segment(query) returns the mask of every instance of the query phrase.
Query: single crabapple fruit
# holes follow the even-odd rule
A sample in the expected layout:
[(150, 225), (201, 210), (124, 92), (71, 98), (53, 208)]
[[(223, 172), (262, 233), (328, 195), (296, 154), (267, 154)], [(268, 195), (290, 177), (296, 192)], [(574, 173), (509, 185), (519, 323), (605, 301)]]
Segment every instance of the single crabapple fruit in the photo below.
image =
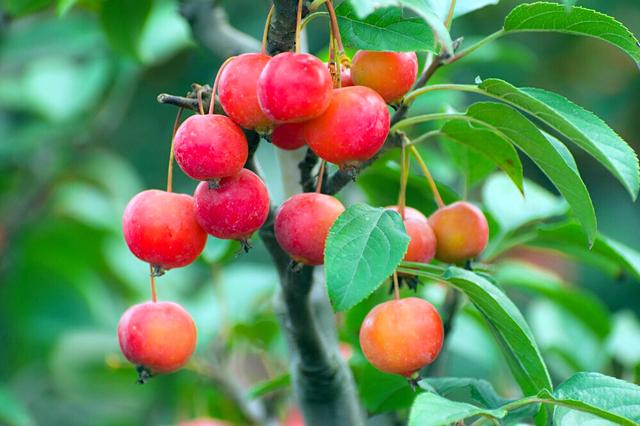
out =
[(152, 375), (173, 372), (184, 366), (188, 361), (195, 349), (197, 336), (194, 321), (186, 310), (178, 304), (171, 302), (148, 302), (132, 306), (124, 313), (119, 322), (117, 332), (121, 351), (128, 360), (137, 366), (141, 382)]
[(388, 109), (384, 101), (374, 90), (361, 86), (353, 86), (333, 90), (335, 91), (328, 109), (320, 116), (306, 123), (304, 128), (305, 138), (310, 148), (321, 158), (327, 161), (339, 165), (343, 170), (355, 167), (361, 162), (368, 160), (376, 154), (384, 143), (390, 128), (390, 118)]
[(205, 246), (207, 235), (197, 222), (194, 210), (194, 200), (190, 195), (167, 192), (159, 190), (146, 190), (133, 197), (128, 204), (123, 213), (122, 224), (124, 238), (129, 248), (136, 257), (153, 265), (156, 270), (160, 271), (185, 266), (193, 262), (201, 253)]
[(229, 118), (222, 115), (204, 114), (206, 115), (194, 115), (185, 120), (178, 129), (174, 140), (174, 152), (176, 160), (184, 172), (190, 177), (197, 180), (217, 181), (219, 179), (237, 174), (243, 167), (248, 157), (248, 143), (242, 129)]
[(295, 150), (305, 145), (306, 141), (304, 137), (304, 130), (305, 122), (299, 123), (286, 123), (278, 125), (274, 128), (271, 137), (272, 144), (277, 147), (284, 150)]
[(430, 216), (429, 222), (436, 236), (437, 242), (436, 258), (446, 263), (459, 263), (478, 256), (487, 245), (489, 232), (487, 220), (481, 210), (469, 203), (462, 201), (440, 208)]
[(264, 132), (271, 128), (272, 123), (261, 110), (257, 95), (257, 81), (262, 71), (272, 57), (259, 53), (246, 53), (236, 57), (227, 64), (220, 75), (218, 86), (218, 94), (221, 106), (229, 117), (241, 127), (260, 132)]
[[(404, 261), (428, 263), (434, 258), (436, 251), (437, 244), (436, 237), (426, 217), (419, 210), (409, 207), (405, 207), (404, 212), (405, 213), (403, 222), (407, 233), (410, 239), (407, 251), (404, 257)], [(392, 206), (387, 208), (400, 213), (398, 206)]]
[(233, 176), (221, 179), (216, 188), (211, 188), (207, 182), (201, 182), (196, 189), (194, 195), (195, 215), (198, 222), (205, 231), (217, 238), (239, 240), (248, 248), (248, 240), (254, 232), (260, 228), (266, 220), (269, 212), (270, 203), (267, 189), (261, 178), (247, 169), (241, 169), (239, 173)]
[(325, 244), (330, 228), (338, 217), (345, 209), (339, 200), (329, 195), (317, 193), (301, 193), (291, 197), (283, 203), (276, 214), (275, 223), (275, 235), (278, 242), (285, 252), (289, 254), (294, 261), (308, 265), (320, 265), (324, 263), (324, 254)]
[(365, 356), (372, 365), (380, 371), (410, 377), (416, 372), (436, 359), (443, 345), (443, 326), (441, 318), (437, 311), (430, 303), (425, 300), (413, 297), (403, 299), (387, 301), (373, 308), (366, 316), (361, 327), (359, 337), (361, 347)]
[(273, 57), (264, 68), (258, 80), (257, 87), (257, 93), (260, 105), (263, 111), (271, 120), (279, 123), (304, 121), (316, 117), (324, 112), (328, 106), (332, 96), (333, 82), (328, 69), (320, 60), (310, 54), (300, 53), (284, 52)]
[(396, 52), (366, 51), (360, 50), (353, 56), (351, 67), (351, 76), (354, 84), (368, 87), (374, 90), (382, 96), (387, 103), (397, 103), (411, 88), (416, 78), (418, 70), (417, 55), (413, 52)]

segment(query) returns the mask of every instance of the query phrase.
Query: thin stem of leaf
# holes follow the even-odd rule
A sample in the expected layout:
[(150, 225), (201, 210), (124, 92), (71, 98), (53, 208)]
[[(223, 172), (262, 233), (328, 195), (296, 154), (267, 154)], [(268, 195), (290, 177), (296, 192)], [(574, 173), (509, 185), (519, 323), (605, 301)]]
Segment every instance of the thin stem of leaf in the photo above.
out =
[(267, 54), (267, 41), (269, 29), (271, 22), (275, 9), (275, 5), (272, 5), (270, 9), (266, 18), (263, 34), (261, 46), (261, 53), (263, 54)]
[(167, 175), (167, 184), (166, 188), (167, 192), (172, 192), (173, 169), (174, 155), (174, 148), (175, 136), (179, 127), (181, 116), (184, 109), (182, 106), (178, 110), (174, 123), (172, 134), (168, 164)]
[(463, 58), (477, 50), (487, 44), (497, 39), (506, 34), (505, 29), (500, 29), (472, 45), (449, 58), (444, 60), (444, 64), (450, 64), (455, 62)]
[(398, 198), (398, 209), (401, 217), (404, 221), (405, 216), (406, 198), (406, 189), (408, 181), (409, 169), (409, 159), (406, 148), (406, 143), (403, 141), (401, 153), (401, 167), (400, 186)]
[(393, 132), (402, 128), (421, 123), (432, 121), (452, 119), (464, 119), (469, 118), (463, 114), (455, 113), (433, 113), (427, 114), (419, 115), (407, 118), (400, 121), (395, 124), (391, 127), (390, 132)]
[(440, 130), (434, 130), (425, 133), (406, 144), (408, 145), (406, 146), (411, 146), (418, 145), (422, 143), (431, 138), (444, 135)]
[(326, 2), (328, 0), (314, 0), (309, 4), (308, 9), (313, 12), (313, 11), (317, 10), (320, 6)]
[(436, 184), (426, 164), (422, 158), (419, 152), (414, 145), (409, 147), (409, 148), (416, 159), (422, 171), (426, 178), (434, 196), (436, 202), (439, 208), (441, 208), (445, 205), (440, 194)]
[(448, 12), (448, 14), (445, 21), (445, 28), (450, 29), (453, 20), (454, 12), (456, 4), (456, 0), (451, 0)]
[(316, 18), (322, 16), (329, 16), (329, 12), (315, 12), (306, 16), (302, 21), (300, 26), (302, 31), (308, 24), (309, 23)]
[(452, 90), (484, 94), (486, 93), (480, 89), (475, 85), (451, 84), (435, 84), (437, 85), (432, 85), (418, 88), (408, 93), (405, 97), (403, 103), (406, 105), (410, 105), (418, 96), (434, 91), (448, 90)]

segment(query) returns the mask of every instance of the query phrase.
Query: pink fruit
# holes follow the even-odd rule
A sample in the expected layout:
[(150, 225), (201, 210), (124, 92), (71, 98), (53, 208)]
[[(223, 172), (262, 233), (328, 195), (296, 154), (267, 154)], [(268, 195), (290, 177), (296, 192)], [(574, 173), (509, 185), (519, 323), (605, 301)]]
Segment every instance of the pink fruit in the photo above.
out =
[(318, 59), (310, 54), (285, 52), (274, 56), (264, 68), (258, 80), (258, 87), (257, 92), (260, 105), (265, 115), (275, 122), (281, 123), (292, 122), (301, 122), (315, 117), (323, 113), (331, 100), (333, 84), (331, 76), (326, 66)]
[(324, 254), (325, 244), (330, 228), (338, 217), (345, 209), (341, 202), (334, 197), (318, 193), (303, 193), (294, 195), (284, 202), (276, 214), (275, 225), (275, 236), (282, 249), (290, 255), (293, 260), (308, 265), (320, 265), (324, 263)]
[(221, 73), (218, 85), (218, 94), (221, 105), (228, 116), (241, 127), (260, 132), (265, 132), (273, 125), (262, 111), (259, 104), (257, 94), (257, 81), (262, 71), (272, 57), (259, 53), (246, 53), (236, 57), (227, 64)]
[[(404, 261), (427, 263), (431, 261), (435, 255), (437, 244), (436, 237), (430, 226), (427, 218), (419, 211), (410, 207), (405, 207), (404, 211), (405, 215), (403, 222), (407, 233), (411, 239), (406, 253), (404, 257)], [(389, 209), (400, 213), (398, 206), (387, 207)]]
[(338, 165), (342, 168), (356, 165), (373, 157), (383, 145), (389, 131), (390, 121), (389, 111), (384, 101), (377, 93), (370, 89), (362, 86), (353, 86), (334, 90), (334, 95), (328, 108), (323, 114), (307, 123), (304, 128), (305, 138), (310, 148), (321, 158), (327, 161)]
[(295, 150), (305, 145), (306, 143), (304, 136), (304, 130), (305, 122), (300, 123), (287, 123), (276, 126), (272, 132), (271, 139), (272, 144), (277, 147), (284, 150)]
[(122, 220), (123, 233), (126, 243), (135, 256), (155, 266), (159, 269), (166, 270), (187, 265), (194, 261), (204, 249), (207, 236), (196, 220), (193, 199), (190, 195), (172, 193), (159, 190), (146, 190), (133, 197), (125, 209)]
[(206, 114), (207, 115), (194, 115), (190, 117), (181, 124), (175, 136), (174, 145), (174, 152), (176, 160), (184, 172), (193, 179), (214, 181), (218, 179), (234, 175), (242, 169), (248, 157), (248, 144), (242, 129), (226, 116)]
[(196, 189), (194, 196), (195, 204), (195, 214), (198, 222), (205, 231), (215, 237), (223, 239), (231, 239), (245, 241), (264, 224), (269, 212), (270, 203), (267, 188), (261, 179), (250, 170), (242, 169), (238, 174), (231, 177), (221, 179), (216, 188), (210, 188), (207, 182), (200, 183)]
[(382, 96), (387, 103), (397, 103), (411, 88), (417, 76), (418, 66), (417, 58), (415, 52), (396, 52), (364, 51), (360, 50), (354, 55), (351, 68), (351, 77), (354, 84), (368, 87), (374, 90)]

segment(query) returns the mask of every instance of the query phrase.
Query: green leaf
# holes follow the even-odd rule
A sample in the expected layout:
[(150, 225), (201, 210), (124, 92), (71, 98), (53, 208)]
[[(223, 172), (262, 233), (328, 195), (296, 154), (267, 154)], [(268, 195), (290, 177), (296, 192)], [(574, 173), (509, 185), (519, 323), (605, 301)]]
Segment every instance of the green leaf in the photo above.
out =
[(574, 6), (568, 9), (563, 5), (555, 3), (542, 2), (527, 4), (522, 4), (513, 9), (506, 18), (504, 24), (504, 31), (509, 32), (534, 31), (546, 31), (559, 32), (594, 37), (605, 41), (621, 49), (629, 55), (636, 63), (640, 63), (640, 46), (635, 36), (621, 23), (611, 17), (596, 11), (578, 6)]
[(462, 392), (466, 394), (468, 399), (485, 407), (492, 408), (496, 408), (510, 401), (499, 396), (491, 384), (487, 380), (472, 378), (450, 377), (440, 377), (436, 378), (428, 378), (418, 382), (425, 390), (429, 390), (428, 386), (432, 387), (438, 394), (446, 398), (451, 398), (451, 394), (459, 394)]
[(566, 137), (588, 153), (601, 163), (623, 184), (634, 200), (637, 196), (640, 185), (640, 177), (638, 160), (634, 150), (603, 121), (594, 114), (582, 108), (560, 95), (540, 89), (532, 88), (518, 88), (502, 80), (496, 79), (486, 79), (478, 87), (488, 95), (500, 99), (529, 113), (547, 124)]
[(566, 159), (566, 152), (562, 152), (539, 131), (536, 126), (515, 110), (503, 104), (491, 103), (477, 103), (470, 106), (465, 116), (484, 123), (498, 135), (511, 142), (528, 155), (531, 159), (547, 176), (558, 190), (564, 197), (583, 226), (591, 243), (595, 236), (597, 228), (595, 214), (589, 194), (579, 174)]
[(410, 242), (399, 214), (382, 208), (374, 208), (364, 204), (357, 204), (348, 208), (335, 222), (331, 228), (326, 242), (325, 257), (325, 272), (329, 296), (335, 310), (340, 311), (346, 310), (363, 300), (382, 284), (393, 272), (402, 259)]
[(377, 9), (363, 19), (358, 17), (350, 3), (344, 2), (336, 10), (342, 40), (346, 46), (357, 49), (404, 52), (402, 51), (435, 51), (436, 47), (433, 34), (421, 18), (408, 18), (404, 17), (401, 9), (394, 7)]
[(497, 419), (503, 418), (507, 413), (506, 411), (501, 409), (493, 410), (484, 409), (470, 404), (452, 401), (430, 392), (419, 394), (412, 407), (409, 417), (408, 426), (440, 426), (452, 424), (474, 416), (482, 416)]
[(528, 243), (540, 247), (557, 249), (565, 253), (600, 266), (609, 265), (613, 273), (627, 272), (637, 280), (640, 280), (640, 253), (625, 245), (600, 234), (597, 234), (590, 251), (586, 246), (586, 236), (578, 224), (574, 222), (564, 222), (559, 224), (547, 225), (539, 228), (536, 236)]
[(483, 204), (499, 225), (501, 233), (506, 233), (533, 222), (566, 214), (567, 206), (563, 199), (552, 194), (532, 181), (525, 180), (523, 184), (524, 197), (504, 174), (496, 173), (487, 179), (482, 191), (483, 199)]
[[(634, 426), (640, 422), (640, 386), (597, 373), (588, 373), (584, 372), (576, 374), (560, 385), (551, 396), (545, 391), (541, 395), (551, 400), (551, 402), (562, 406), (555, 409), (553, 425), (569, 425), (586, 424), (593, 420), (593, 415), (606, 419), (616, 424)], [(571, 409), (583, 411), (577, 412)]]
[(376, 369), (360, 355), (363, 362), (353, 368), (357, 378), (358, 393), (362, 399), (365, 407), (369, 412), (377, 413), (401, 410), (409, 408), (416, 397), (416, 393), (407, 382), (407, 379), (401, 376), (381, 372)]
[(140, 40), (148, 16), (151, 10), (152, 0), (138, 0), (134, 1), (124, 0), (106, 0), (102, 6), (101, 17), (101, 21), (103, 28), (112, 47), (116, 50), (138, 59), (140, 55)]
[(487, 159), (484, 155), (480, 154), (464, 145), (447, 138), (444, 138), (440, 141), (440, 145), (445, 152), (447, 152), (452, 162), (460, 172), (462, 180), (464, 178), (464, 188), (470, 190), (483, 181), (492, 173), (496, 170), (496, 165), (491, 161)]
[(432, 30), (434, 35), (442, 46), (444, 53), (451, 55), (453, 51), (452, 41), (449, 33), (442, 20), (438, 17), (424, 0), (377, 0), (373, 1), (367, 0), (349, 0), (356, 15), (361, 18), (364, 18), (371, 14), (377, 9), (390, 6), (403, 7), (410, 9), (426, 22)]
[(452, 140), (468, 147), (475, 152), (480, 154), (485, 157), (506, 173), (511, 179), (518, 189), (523, 190), (523, 174), (521, 161), (514, 147), (506, 140), (500, 137), (488, 129), (474, 126), (470, 123), (461, 121), (448, 121), (440, 131)]
[[(499, 342), (504, 350), (511, 367), (514, 377), (526, 395), (536, 395), (540, 389), (552, 389), (552, 384), (545, 364), (530, 329), (520, 311), (504, 292), (484, 278), (472, 272), (456, 267), (449, 267), (441, 279), (445, 280), (464, 293), (482, 314), (492, 327)], [(415, 269), (400, 268), (399, 272), (405, 272), (434, 279), (434, 274)]]

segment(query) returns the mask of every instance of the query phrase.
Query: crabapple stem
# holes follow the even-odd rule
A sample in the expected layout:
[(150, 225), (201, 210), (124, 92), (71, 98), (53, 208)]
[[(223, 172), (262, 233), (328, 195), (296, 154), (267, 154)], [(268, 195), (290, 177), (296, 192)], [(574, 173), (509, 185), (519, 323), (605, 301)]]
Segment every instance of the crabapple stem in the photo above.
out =
[(272, 5), (270, 9), (266, 18), (261, 45), (261, 53), (263, 54), (267, 54), (267, 41), (269, 29), (274, 11), (275, 9), (275, 5)]
[(223, 71), (226, 66), (231, 60), (235, 59), (235, 56), (231, 56), (225, 60), (218, 70), (214, 82), (211, 92), (211, 98), (209, 107), (208, 114), (213, 114), (214, 110), (216, 95), (218, 85), (220, 77)]
[(401, 164), (400, 187), (398, 199), (398, 209), (402, 219), (404, 221), (405, 217), (406, 195), (406, 189), (408, 181), (409, 169), (409, 157), (406, 150), (406, 144), (403, 140), (402, 146), (401, 157)]
[(326, 0), (326, 6), (329, 13), (331, 25), (333, 36), (335, 38), (338, 49), (338, 54), (341, 61), (344, 56), (345, 58), (345, 53), (344, 48), (342, 42), (336, 15), (335, 10), (333, 6), (332, 0)]
[(298, 0), (296, 20), (295, 46), (295, 51), (296, 53), (300, 53), (301, 49), (301, 26), (302, 14), (303, 0)]
[(318, 9), (321, 5), (325, 3), (328, 0), (313, 0), (308, 7), (310, 11), (314, 11)]
[(167, 173), (167, 192), (172, 192), (173, 165), (174, 159), (174, 146), (175, 136), (179, 126), (182, 113), (184, 109), (183, 107), (179, 107), (173, 127), (172, 136), (170, 150)]
[(451, 26), (454, 14), (454, 12), (456, 4), (456, 0), (451, 0), (450, 2), (450, 6), (448, 12), (448, 14), (445, 21), (445, 25), (448, 30)]
[(440, 194), (436, 184), (426, 164), (418, 151), (414, 146), (410, 146), (409, 148), (416, 159), (422, 171), (426, 178), (433, 193), (436, 202), (439, 208), (441, 208), (445, 205)]
[(393, 276), (394, 296), (394, 300), (400, 300), (399, 285), (397, 272), (394, 271)]
[(204, 115), (203, 96), (203, 90), (201, 86), (196, 92), (197, 101), (198, 109), (199, 114)]
[(153, 265), (149, 264), (150, 270), (150, 274), (151, 294), (151, 298), (153, 302), (157, 302), (157, 295), (155, 281), (155, 273)]
[(322, 192), (322, 188), (323, 180), (325, 172), (326, 165), (326, 161), (323, 160), (320, 165), (316, 186), (315, 192), (317, 193), (321, 193)]

